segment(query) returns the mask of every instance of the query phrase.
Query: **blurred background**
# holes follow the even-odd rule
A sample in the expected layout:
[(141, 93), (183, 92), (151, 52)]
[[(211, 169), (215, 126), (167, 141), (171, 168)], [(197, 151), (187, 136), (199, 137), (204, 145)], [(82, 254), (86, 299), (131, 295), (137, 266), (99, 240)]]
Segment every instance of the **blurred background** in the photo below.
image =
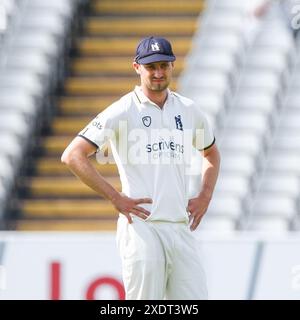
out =
[[(222, 158), (221, 170), (214, 197), (196, 235), (199, 239), (199, 254), (203, 256), (211, 299), (300, 299), (300, 293), (300, 78), (299, 52), (300, 48), (300, 0), (187, 0), (183, 1), (149, 0), (0, 0), (0, 299), (124, 299), (120, 263), (114, 241), (117, 215), (112, 205), (76, 179), (60, 161), (61, 154), (72, 139), (86, 124), (111, 103), (134, 88), (140, 82), (131, 66), (137, 44), (141, 38), (151, 35), (163, 36), (170, 40), (177, 58), (172, 88), (194, 100), (206, 112), (213, 127)], [(98, 164), (95, 157), (94, 162), (99, 170), (120, 191), (120, 182), (115, 164)], [(200, 176), (193, 176), (194, 189)]]

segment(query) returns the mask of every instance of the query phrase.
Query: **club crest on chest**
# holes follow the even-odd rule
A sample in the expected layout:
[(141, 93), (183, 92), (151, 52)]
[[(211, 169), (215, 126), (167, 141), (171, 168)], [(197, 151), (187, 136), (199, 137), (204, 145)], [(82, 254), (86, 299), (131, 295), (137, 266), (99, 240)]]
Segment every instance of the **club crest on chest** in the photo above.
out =
[(151, 117), (149, 116), (144, 116), (142, 119), (142, 121), (144, 125), (144, 126), (149, 127), (151, 124)]

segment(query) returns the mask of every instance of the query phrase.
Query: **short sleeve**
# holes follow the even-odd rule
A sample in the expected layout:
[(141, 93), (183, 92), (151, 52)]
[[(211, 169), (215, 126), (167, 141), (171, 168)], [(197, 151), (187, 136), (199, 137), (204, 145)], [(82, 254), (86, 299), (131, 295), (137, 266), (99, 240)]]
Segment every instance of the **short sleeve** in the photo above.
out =
[(119, 123), (122, 119), (124, 113), (124, 109), (119, 103), (115, 103), (110, 106), (100, 113), (82, 130), (77, 134), (80, 136), (94, 144), (97, 148), (101, 149), (107, 142), (113, 139), (116, 139), (118, 134)]
[(201, 151), (202, 151), (209, 148), (210, 147), (215, 143), (215, 139), (213, 131), (211, 126), (209, 123), (207, 116), (201, 111), (199, 107), (195, 106), (193, 106), (194, 131), (193, 134), (193, 144), (195, 148)]

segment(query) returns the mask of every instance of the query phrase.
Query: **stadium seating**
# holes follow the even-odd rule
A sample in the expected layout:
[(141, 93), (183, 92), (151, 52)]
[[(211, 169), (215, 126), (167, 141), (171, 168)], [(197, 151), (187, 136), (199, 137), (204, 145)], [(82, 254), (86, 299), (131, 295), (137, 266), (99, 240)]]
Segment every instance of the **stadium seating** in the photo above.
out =
[(263, 193), (273, 193), (279, 195), (279, 196), (284, 195), (295, 199), (299, 196), (300, 190), (299, 180), (297, 176), (295, 175), (280, 175), (276, 174), (278, 175), (272, 175), (264, 177), (264, 181), (263, 179), (261, 186), (260, 184), (260, 191)]
[(235, 196), (237, 198), (246, 196), (249, 191), (251, 191), (247, 177), (243, 177), (238, 174), (232, 174), (234, 173), (229, 174), (223, 173), (220, 178), (216, 187), (215, 192), (226, 195), (227, 194), (231, 194)]
[[(100, 198), (71, 175), (66, 167), (60, 164), (59, 157), (74, 135), (93, 117), (118, 97), (130, 90), (137, 82), (130, 65), (136, 44), (143, 34), (153, 33), (168, 37), (171, 41), (178, 58), (176, 62), (175, 77), (171, 87), (192, 98), (206, 113), (215, 130), (216, 140), (221, 151), (222, 159), (220, 175), (213, 200), (201, 225), (204, 231), (227, 231), (242, 230), (264, 232), (283, 232), (300, 229), (299, 215), (300, 191), (299, 178), (300, 148), (300, 98), (299, 89), (300, 71), (298, 59), (300, 41), (295, 42), (292, 35), (279, 15), (273, 12), (259, 22), (252, 18), (251, 13), (257, 1), (251, 0), (222, 0), (192, 1), (151, 1), (91, 0), (85, 18), (82, 31), (74, 43), (72, 56), (61, 59), (69, 42), (72, 25), (79, 3), (69, 0), (38, 1), (4, 0), (7, 7), (8, 32), (0, 38), (0, 106), (0, 131), (6, 133), (0, 140), (1, 181), (3, 185), (0, 189), (0, 210), (4, 211), (5, 200), (14, 184), (16, 173), (28, 144), (28, 137), (34, 134), (36, 121), (45, 113), (50, 113), (56, 100), (58, 105), (57, 116), (51, 120), (51, 129), (35, 143), (35, 152), (39, 157), (26, 167), (30, 174), (19, 181), (21, 195), (16, 206), (22, 218), (14, 226), (20, 229), (33, 230), (60, 230), (64, 229), (83, 230), (113, 229), (116, 213), (110, 203)], [(95, 165), (116, 188), (121, 188), (114, 164), (102, 166), (93, 159)], [(57, 83), (61, 84), (60, 96), (55, 100), (51, 94)], [(70, 66), (66, 79), (63, 72), (66, 62)], [(10, 149), (1, 141), (10, 141)]]
[[(279, 14), (272, 12), (258, 24), (251, 16), (255, 1), (216, 1), (210, 0), (202, 18), (202, 23), (195, 36), (193, 45), (186, 62), (187, 67), (179, 80), (179, 89), (184, 94), (190, 95), (207, 111), (214, 126), (222, 157), (220, 176), (216, 190), (216, 197), (208, 210), (207, 216), (222, 216), (222, 222), (228, 216), (229, 225), (233, 223), (236, 229), (266, 232), (284, 232), (290, 229), (296, 230), (299, 226), (297, 217), (299, 213), (299, 147), (300, 135), (299, 115), (300, 97), (298, 93), (299, 82), (297, 56), (297, 48), (292, 36)], [(205, 106), (203, 87), (210, 97), (209, 104)], [(220, 54), (220, 62), (215, 62), (214, 55)], [(231, 200), (219, 200), (221, 194), (223, 198), (230, 195)], [(207, 52), (211, 52), (211, 58), (207, 56)], [(270, 34), (276, 34), (273, 38)]]
[[(21, 139), (21, 132), (35, 136), (32, 129), (43, 113), (57, 114), (54, 118), (50, 118), (51, 128), (44, 128), (45, 134), (35, 139), (31, 144), (32, 155), (25, 158), (30, 160), (25, 166), (25, 176), (18, 179), (17, 197), (14, 198), (12, 212), (21, 218), (11, 225), (17, 229), (36, 230), (60, 230), (64, 228), (70, 230), (90, 230), (115, 228), (116, 212), (112, 205), (78, 181), (60, 161), (61, 154), (73, 137), (98, 113), (123, 94), (131, 90), (138, 81), (132, 69), (131, 64), (136, 45), (142, 36), (149, 34), (159, 34), (170, 39), (177, 56), (175, 78), (171, 87), (176, 90), (176, 79), (185, 66), (184, 57), (191, 46), (191, 38), (198, 26), (198, 14), (205, 7), (202, 1), (157, 1), (89, 1), (89, 6), (85, 7), (81, 31), (74, 42), (70, 57), (63, 58), (66, 44), (69, 40), (71, 21), (76, 18), (76, 7), (79, 1), (63, 0), (45, 1), (20, 1), (20, 18), (13, 23), (14, 30), (22, 30), (22, 32), (11, 32), (10, 41), (5, 41), (5, 73), (0, 81), (0, 89), (4, 94), (1, 99), (5, 100), (6, 110), (11, 102), (15, 104), (18, 111), (10, 115), (10, 120), (15, 116), (17, 121), (24, 121), (27, 127), (12, 128), (11, 133), (16, 140)], [(121, 188), (115, 165), (100, 165), (93, 159), (95, 165), (117, 189)], [(229, 61), (225, 55), (222, 62), (215, 58), (210, 60), (212, 68), (216, 64), (225, 67)], [(215, 106), (216, 111), (225, 107), (206, 95), (205, 99)], [(60, 82), (60, 96), (53, 98), (53, 91)], [(67, 62), (69, 67), (67, 78), (61, 71)], [(25, 81), (25, 86), (20, 86), (21, 81)], [(58, 109), (53, 110), (57, 101)], [(12, 92), (17, 92), (15, 98)], [(108, 77), (113, 80), (107, 82)]]
[(0, 204), (0, 220), (9, 213), (8, 204), (13, 203), (16, 196), (15, 188), (20, 182), (20, 171), (25, 169), (30, 158), (28, 154), (38, 138), (34, 136), (40, 134), (45, 121), (49, 121), (50, 108), (54, 111), (53, 101), (49, 97), (63, 71), (61, 62), (66, 48), (64, 39), (70, 34), (75, 13), (83, 0), (66, 0), (52, 1), (2, 0), (0, 4), (6, 20), (5, 30), (1, 30), (0, 45), (0, 156), (1, 183)]
[(254, 231), (257, 233), (267, 234), (271, 233), (280, 234), (287, 233), (290, 229), (290, 224), (288, 220), (284, 218), (271, 216), (272, 217), (261, 216), (257, 216), (253, 219), (252, 219), (250, 224), (246, 226), (244, 224), (244, 229)]
[(236, 224), (235, 219), (231, 219), (227, 217), (217, 216), (211, 216), (205, 215), (201, 221), (201, 229), (196, 229), (196, 233), (200, 233), (199, 234), (204, 232), (215, 233), (218, 235), (225, 233), (234, 233), (236, 229)]

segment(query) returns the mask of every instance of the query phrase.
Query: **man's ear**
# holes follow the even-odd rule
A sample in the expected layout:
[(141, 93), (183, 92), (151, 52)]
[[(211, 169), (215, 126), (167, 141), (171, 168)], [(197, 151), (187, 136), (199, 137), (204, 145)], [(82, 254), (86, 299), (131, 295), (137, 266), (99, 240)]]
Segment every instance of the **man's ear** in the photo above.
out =
[(134, 61), (133, 63), (133, 67), (138, 75), (139, 73), (140, 75), (140, 69), (139, 71), (140, 65)]

